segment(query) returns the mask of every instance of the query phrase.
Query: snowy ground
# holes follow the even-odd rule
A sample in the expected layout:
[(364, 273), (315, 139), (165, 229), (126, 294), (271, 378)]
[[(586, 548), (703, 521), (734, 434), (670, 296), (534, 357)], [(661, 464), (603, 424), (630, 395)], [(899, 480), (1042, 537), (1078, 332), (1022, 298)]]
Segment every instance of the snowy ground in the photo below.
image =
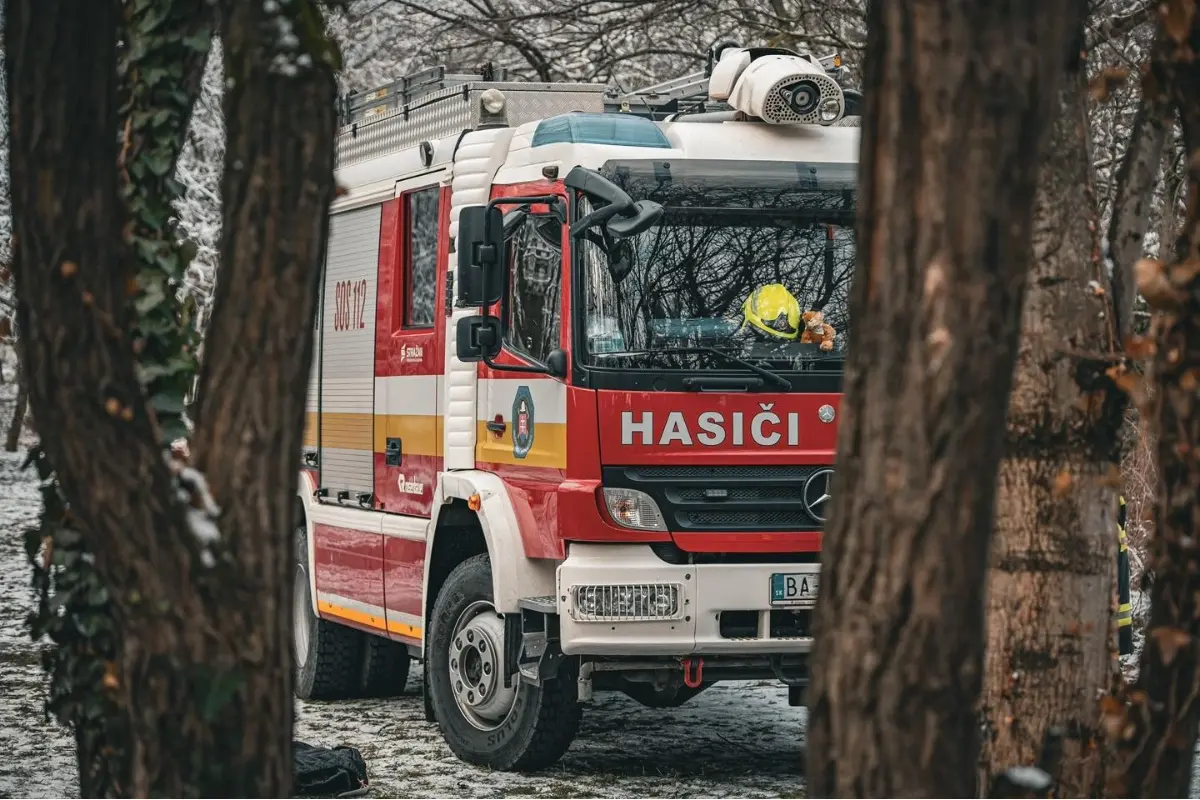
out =
[[(493, 773), (461, 764), (442, 742), (435, 725), (425, 723), (419, 691), (421, 670), (414, 668), (408, 695), (395, 700), (334, 703), (298, 703), (296, 738), (315, 745), (351, 745), (363, 752), (375, 797), (491, 797), (526, 796), (575, 797), (804, 796), (800, 749), (804, 738), (805, 710), (788, 707), (784, 688), (769, 683), (718, 685), (678, 710), (649, 710), (620, 695), (601, 694), (587, 711), (579, 737), (558, 767), (535, 775)], [(40, 503), (30, 472), (17, 472), (23, 455), (0, 453), (0, 645), (0, 797), (58, 797), (78, 795), (72, 744), (66, 731), (43, 717), (44, 680), (37, 651), (23, 626), (31, 594), (21, 532), (36, 519)]]

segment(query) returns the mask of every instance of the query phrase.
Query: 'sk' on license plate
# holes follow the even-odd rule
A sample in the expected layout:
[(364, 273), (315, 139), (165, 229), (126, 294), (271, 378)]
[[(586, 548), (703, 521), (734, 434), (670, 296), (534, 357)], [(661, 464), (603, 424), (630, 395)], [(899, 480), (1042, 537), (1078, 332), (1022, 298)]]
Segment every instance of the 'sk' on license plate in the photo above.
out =
[(811, 572), (807, 573), (776, 573), (771, 575), (770, 583), (771, 587), (771, 604), (777, 606), (803, 606), (815, 604), (817, 598), (819, 586), (819, 573)]

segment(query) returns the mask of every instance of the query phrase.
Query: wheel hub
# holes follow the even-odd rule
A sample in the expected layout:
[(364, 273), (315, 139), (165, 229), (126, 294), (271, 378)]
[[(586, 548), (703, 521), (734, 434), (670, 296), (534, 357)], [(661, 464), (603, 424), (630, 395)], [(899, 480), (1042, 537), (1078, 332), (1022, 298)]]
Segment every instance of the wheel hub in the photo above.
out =
[(492, 730), (501, 724), (512, 709), (516, 696), (516, 686), (505, 688), (502, 679), (503, 661), (504, 623), (489, 603), (476, 603), (466, 609), (460, 619), (449, 645), (449, 670), (452, 690), (457, 704), (464, 717), (480, 730)]
[(311, 606), (308, 577), (304, 565), (297, 564), (294, 577), (292, 614), (295, 654), (297, 665), (302, 665), (307, 662), (310, 645), (310, 627), (309, 610)]

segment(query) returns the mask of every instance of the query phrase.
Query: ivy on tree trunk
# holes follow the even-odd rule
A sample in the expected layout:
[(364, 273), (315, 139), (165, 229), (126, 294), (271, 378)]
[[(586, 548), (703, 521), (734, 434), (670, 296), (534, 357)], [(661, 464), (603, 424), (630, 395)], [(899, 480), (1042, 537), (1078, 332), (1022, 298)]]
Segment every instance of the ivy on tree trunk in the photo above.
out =
[[(55, 504), (58, 488), (45, 493), (51, 523), (78, 536), (91, 554), (119, 635), (119, 657), (101, 680), (124, 716), (128, 771), (115, 791), (136, 796), (289, 796), (292, 768), (290, 627), (292, 523), (315, 304), (332, 188), (336, 54), (325, 39), (322, 16), (314, 2), (220, 3), (220, 26), (233, 84), (226, 97), (229, 135), (224, 193), (223, 271), (214, 314), (227, 327), (207, 352), (200, 396), (206, 399), (193, 440), (212, 481), (167, 459), (164, 445), (173, 433), (168, 417), (181, 411), (145, 391), (158, 378), (173, 380), (186, 369), (147, 375), (147, 363), (160, 363), (187, 334), (168, 291), (179, 267), (171, 247), (153, 244), (166, 221), (154, 216), (157, 191), (169, 191), (168, 173), (134, 114), (160, 102), (151, 91), (144, 106), (132, 92), (124, 163), (136, 186), (133, 164), (144, 163), (159, 188), (123, 190), (118, 173), (117, 43), (121, 26), (118, 4), (85, 0), (11, 0), (6, 9), (6, 62), (11, 114), (12, 182), (18, 321), (31, 401), (38, 410), (44, 478), (52, 467), (70, 512)], [(138, 0), (135, 13), (168, 10), (164, 1)], [(155, 334), (168, 340), (157, 354), (140, 359)], [(161, 121), (152, 114), (140, 121), (154, 129)], [(174, 120), (184, 101), (171, 97)], [(152, 256), (162, 274), (146, 266)]]
[(853, 319), (838, 447), (839, 474), (824, 545), (810, 706), (808, 788), (813, 797), (974, 797), (980, 732), (977, 717), (983, 650), (983, 590), (993, 522), (995, 490), (1031, 245), (1031, 216), (1042, 132), (1055, 109), (1064, 67), (1080, 53), (1077, 35), (1086, 6), (1079, 0), (887, 0), (868, 4), (858, 231), (859, 263), (850, 300)]

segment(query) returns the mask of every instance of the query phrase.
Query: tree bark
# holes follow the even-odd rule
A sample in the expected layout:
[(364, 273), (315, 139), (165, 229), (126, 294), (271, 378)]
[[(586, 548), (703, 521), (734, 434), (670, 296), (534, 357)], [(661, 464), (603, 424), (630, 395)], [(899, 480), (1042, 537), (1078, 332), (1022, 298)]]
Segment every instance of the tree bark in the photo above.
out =
[(839, 475), (824, 550), (809, 728), (809, 792), (815, 796), (974, 796), (980, 735), (974, 706), (979, 698), (983, 649), (983, 590), (993, 519), (995, 491), (1026, 276), (1031, 258), (1031, 216), (1042, 129), (1056, 102), (1064, 64), (1078, 56), (1084, 5), (1076, 0), (1016, 2), (888, 0), (869, 4), (858, 237), (860, 260), (852, 294), (852, 333), (838, 446)]
[(14, 410), (6, 435), (5, 448), (6, 452), (16, 452), (19, 446), (20, 435), (23, 429), (28, 405), (28, 395), (19, 365), (14, 377), (17, 383), (17, 392)]
[(1200, 485), (1200, 295), (1200, 16), (1194, 0), (1171, 0), (1161, 5), (1160, 39), (1167, 45), (1156, 52), (1153, 67), (1158, 84), (1180, 112), (1187, 168), (1187, 214), (1173, 253), (1162, 254), (1174, 263), (1143, 262), (1139, 270), (1139, 289), (1154, 312), (1155, 350), (1152, 367), (1155, 385), (1150, 401), (1159, 465), (1157, 509), (1148, 568), (1155, 575), (1150, 588), (1151, 611), (1146, 641), (1141, 654), (1137, 685), (1122, 698), (1107, 705), (1104, 721), (1120, 745), (1125, 770), (1112, 787), (1134, 797), (1184, 797), (1188, 794), (1200, 715), (1200, 513), (1197, 492)]
[(1142, 92), (1131, 130), (1130, 140), (1124, 157), (1115, 176), (1116, 190), (1108, 233), (1109, 253), (1113, 263), (1112, 281), (1118, 329), (1122, 341), (1127, 341), (1131, 333), (1136, 290), (1133, 277), (1134, 264), (1143, 256), (1145, 236), (1148, 230), (1154, 186), (1167, 139), (1170, 108), (1165, 95), (1158, 91), (1148, 71), (1143, 78)]
[(981, 708), (984, 726), (982, 786), (1010, 767), (1037, 764), (1052, 727), (1068, 733), (1058, 771), (1058, 797), (1095, 797), (1103, 786), (1099, 747), (1091, 747), (1098, 737), (1098, 694), (1108, 689), (1112, 676), (1112, 579), (1116, 553), (1116, 492), (1102, 480), (1117, 462), (1124, 405), (1119, 391), (1090, 396), (1093, 384), (1111, 363), (1067, 354), (1112, 352), (1115, 343), (1105, 294), (1088, 288), (1103, 278), (1097, 256), (1097, 210), (1092, 191), (1087, 99), (1084, 75), (1069, 76), (1061, 94), (1061, 108), (1045, 142), (1034, 209), (1034, 257), (1024, 309), (996, 498), (997, 514), (988, 575), (986, 610), (987, 643)]
[(131, 778), (122, 791), (134, 796), (289, 796), (291, 784), (292, 670), (290, 657), (291, 531), (315, 296), (333, 185), (334, 83), (321, 15), (310, 0), (278, 4), (223, 2), (222, 35), (229, 48), (227, 110), (230, 119), (225, 184), (224, 265), (216, 311), (227, 330), (207, 346), (200, 418), (195, 436), (200, 467), (208, 469), (214, 497), (223, 508), (219, 529), (192, 522), (205, 516), (176, 497), (181, 485), (164, 458), (161, 436), (136, 375), (128, 263), (122, 239), (117, 177), (116, 50), (119, 4), (87, 0), (10, 0), (5, 9), (5, 57), (10, 102), (15, 275), (21, 343), (30, 398), (37, 409), (42, 442), (110, 594), (123, 645), (117, 690), (130, 713)]

